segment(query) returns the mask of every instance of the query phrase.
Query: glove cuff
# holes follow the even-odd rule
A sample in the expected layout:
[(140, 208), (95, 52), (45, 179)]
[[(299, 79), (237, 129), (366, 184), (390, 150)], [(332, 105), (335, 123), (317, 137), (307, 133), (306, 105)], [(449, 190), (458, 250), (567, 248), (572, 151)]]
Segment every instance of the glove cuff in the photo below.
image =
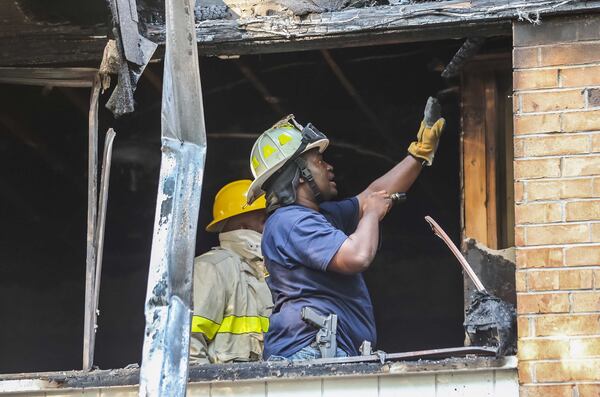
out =
[(410, 145), (408, 149), (408, 153), (412, 156), (421, 161), (423, 166), (431, 166), (433, 161), (433, 151), (429, 150), (424, 150), (418, 142), (414, 140)]

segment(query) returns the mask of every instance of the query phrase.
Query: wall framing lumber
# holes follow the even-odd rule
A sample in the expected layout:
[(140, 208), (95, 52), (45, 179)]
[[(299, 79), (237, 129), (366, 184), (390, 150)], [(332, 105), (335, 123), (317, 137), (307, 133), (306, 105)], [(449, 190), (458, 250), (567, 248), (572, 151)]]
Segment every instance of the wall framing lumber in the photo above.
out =
[[(340, 11), (302, 16), (279, 15), (231, 20), (208, 20), (197, 23), (196, 32), (200, 55), (234, 55), (282, 52), (396, 43), (458, 38), (475, 35), (485, 37), (511, 34), (511, 21), (521, 19), (537, 21), (544, 16), (568, 13), (600, 11), (600, 0), (579, 1), (571, 0), (532, 0), (528, 1), (484, 0), (450, 0), (448, 1), (345, 9)], [(107, 26), (88, 27), (36, 25), (10, 22), (0, 27), (0, 66), (21, 65), (62, 64), (100, 60), (109, 30)], [(158, 44), (164, 44), (165, 29), (163, 24), (147, 25), (147, 37)], [(0, 15), (7, 3), (0, 3)], [(159, 52), (155, 57), (163, 56)]]
[(505, 120), (506, 102), (504, 98), (508, 93), (511, 76), (510, 56), (506, 53), (493, 58), (477, 58), (466, 65), (462, 75), (462, 134), (461, 138), (463, 202), (463, 239), (472, 238), (492, 249), (506, 248), (514, 244), (514, 237), (508, 232), (515, 227), (507, 222), (508, 212), (512, 211), (512, 206), (506, 202), (512, 198), (512, 184), (507, 187), (506, 174), (512, 174), (512, 145), (507, 148), (509, 141), (506, 135), (512, 136), (512, 130)]

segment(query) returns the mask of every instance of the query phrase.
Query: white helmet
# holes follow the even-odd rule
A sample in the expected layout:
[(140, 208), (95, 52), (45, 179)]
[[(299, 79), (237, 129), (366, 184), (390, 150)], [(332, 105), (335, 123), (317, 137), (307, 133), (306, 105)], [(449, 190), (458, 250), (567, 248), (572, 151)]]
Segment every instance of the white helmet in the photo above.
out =
[(305, 127), (296, 122), (293, 115), (288, 115), (260, 135), (253, 146), (250, 158), (250, 168), (255, 179), (250, 186), (246, 197), (248, 204), (252, 204), (258, 197), (264, 193), (262, 186), (265, 182), (285, 165), (302, 154), (314, 148), (318, 148), (320, 153), (324, 152), (329, 143), (327, 137), (316, 129), (310, 123)]

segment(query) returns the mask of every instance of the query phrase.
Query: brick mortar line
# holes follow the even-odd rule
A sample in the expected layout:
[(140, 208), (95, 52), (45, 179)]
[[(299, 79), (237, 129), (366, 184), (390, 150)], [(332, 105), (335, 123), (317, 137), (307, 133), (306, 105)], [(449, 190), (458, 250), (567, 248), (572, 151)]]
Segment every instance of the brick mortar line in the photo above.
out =
[[(528, 313), (516, 314), (522, 317), (527, 317), (536, 319), (539, 318), (552, 316), (553, 317), (565, 317), (563, 318), (578, 316), (586, 316), (590, 317), (595, 316), (600, 316), (600, 312), (579, 312), (575, 314), (574, 313), (570, 313), (564, 312), (566, 313)], [(565, 335), (569, 337), (569, 338), (575, 336), (575, 337), (584, 336), (600, 336), (600, 332), (595, 334), (571, 335)], [(543, 337), (557, 336), (559, 335), (546, 335)]]
[[(537, 295), (560, 294), (567, 294), (573, 292), (583, 295), (586, 293), (596, 293), (599, 291), (591, 288), (567, 289), (548, 289), (536, 290), (524, 292), (517, 292), (517, 294), (528, 295), (526, 294)], [(600, 314), (600, 311), (585, 311), (583, 312), (578, 312), (579, 314), (586, 313), (593, 313)], [(533, 270), (529, 272), (525, 271), (521, 271), (521, 273), (532, 273), (535, 271)], [(537, 312), (532, 312), (532, 314), (538, 313), (543, 315), (544, 313)], [(566, 312), (557, 312), (553, 314), (566, 313)], [(598, 270), (597, 268), (592, 270)], [(556, 271), (559, 272), (559, 270)], [(549, 313), (552, 314), (552, 312)]]
[(586, 357), (568, 358), (546, 359), (538, 359), (524, 360), (520, 357), (519, 361), (526, 361), (530, 363), (532, 362), (541, 363), (558, 363), (566, 361), (583, 361), (581, 360), (590, 361), (597, 361), (600, 357), (600, 356), (588, 356)]
[[(517, 313), (520, 315), (530, 316), (531, 315), (537, 315), (541, 316), (550, 315), (566, 314), (575, 315), (573, 314), (582, 315), (600, 315), (600, 311), (592, 312), (587, 311), (577, 312), (562, 311), (560, 312), (537, 312)], [(584, 289), (564, 290), (542, 290), (530, 291), (533, 292), (537, 292), (540, 294), (553, 294), (575, 292), (596, 292), (598, 291), (591, 288)]]
[[(551, 177), (547, 178), (542, 176), (543, 177), (537, 177), (521, 178), (515, 179), (515, 182), (533, 182), (533, 183), (537, 182), (556, 181), (556, 177)], [(600, 175), (591, 175), (588, 177), (596, 178), (600, 176)], [(528, 200), (525, 200), (527, 199), (519, 201), (520, 202), (525, 202)], [(565, 178), (569, 178), (571, 177), (567, 177)], [(597, 193), (592, 193), (595, 194)]]
[(599, 130), (585, 131), (562, 131), (554, 132), (523, 134), (513, 134), (513, 139), (515, 140), (519, 139), (522, 140), (530, 138), (558, 137), (564, 137), (566, 138), (572, 136), (598, 135), (600, 134), (600, 128)]
[(559, 244), (550, 244), (535, 246), (514, 246), (518, 250), (531, 250), (543, 248), (564, 248), (566, 249), (571, 248), (575, 248), (593, 246), (600, 244), (600, 242), (585, 242), (581, 243), (577, 243)]
[[(586, 271), (592, 272), (600, 270), (600, 265), (594, 265), (586, 266), (578, 265), (580, 266), (564, 267), (566, 266), (547, 268), (549, 267), (520, 267), (516, 269), (516, 273), (526, 275), (528, 274), (556, 273), (575, 272), (582, 273)], [(540, 288), (536, 289), (531, 289), (524, 291), (518, 291), (517, 293), (525, 294), (530, 293), (536, 293), (540, 294), (547, 293), (561, 293), (577, 291), (577, 292), (584, 291), (592, 291), (594, 290), (592, 286), (588, 287), (576, 288), (556, 288), (544, 289)], [(598, 312), (600, 313), (600, 308)]]
[(573, 358), (572, 357), (568, 358), (544, 359), (540, 359), (534, 358), (528, 359), (520, 358), (519, 361), (522, 362), (532, 364), (538, 363), (542, 364), (559, 363), (565, 361), (572, 361), (570, 362), (577, 361), (596, 361), (600, 359), (600, 355), (591, 355), (589, 356), (585, 356)]
[[(596, 84), (592, 85), (580, 85), (566, 86), (559, 82), (556, 87), (525, 88), (521, 88), (513, 86), (513, 95), (511, 96), (516, 96), (520, 94), (525, 94), (540, 93), (551, 92), (576, 91), (583, 91), (587, 89), (596, 89), (600, 88), (600, 85)], [(600, 64), (598, 67), (600, 68)]]
[(529, 337), (520, 337), (519, 340), (532, 340), (555, 341), (569, 341), (575, 338), (578, 339), (600, 339), (600, 334), (596, 335), (591, 335), (569, 336), (566, 337), (562, 336), (551, 336)]
[(600, 197), (587, 197), (585, 198), (570, 198), (550, 200), (548, 199), (539, 200), (535, 200), (530, 202), (525, 201), (514, 204), (519, 206), (524, 205), (547, 204), (571, 203), (574, 202), (589, 202), (600, 201)]
[(551, 70), (572, 69), (589, 68), (596, 67), (600, 67), (600, 61), (592, 63), (588, 63), (580, 65), (574, 64), (576, 65), (566, 65), (544, 66), (532, 67), (516, 68), (513, 64), (513, 71), (530, 71)]
[[(561, 178), (559, 177), (554, 177), (556, 176), (549, 177), (539, 176), (541, 177), (537, 177), (517, 178), (516, 177), (515, 182), (541, 182), (552, 181), (556, 181), (556, 178)], [(600, 174), (596, 174), (592, 175), (587, 176), (589, 177), (594, 178), (600, 177)], [(571, 176), (568, 176), (564, 178), (571, 178)], [(527, 201), (525, 200), (520, 200), (523, 201)]]
[(516, 223), (515, 226), (528, 227), (551, 226), (549, 225), (554, 226), (560, 225), (567, 226), (571, 225), (592, 224), (598, 224), (600, 223), (600, 219), (592, 219), (594, 220), (574, 221), (564, 222), (532, 223), (522, 224)]
[[(522, 295), (523, 296), (534, 296), (538, 295), (559, 294), (577, 294), (581, 295), (598, 293), (598, 291), (594, 291), (590, 292), (587, 290), (582, 291), (580, 290), (571, 290), (565, 291), (567, 290), (555, 291), (554, 290), (549, 292), (539, 291), (517, 292), (517, 297)], [(558, 312), (561, 313), (567, 313), (565, 312)], [(538, 312), (533, 312), (534, 314)], [(600, 335), (597, 336), (600, 337)]]
[[(588, 198), (583, 197), (579, 198), (568, 198), (552, 200), (548, 200), (546, 199), (542, 200), (538, 199), (534, 199), (526, 200), (515, 202), (515, 206), (521, 206), (541, 204), (562, 204), (580, 201), (598, 201), (600, 198)], [(562, 221), (565, 222), (567, 221)], [(526, 224), (521, 224), (524, 225)]]
[[(600, 111), (600, 106), (590, 107), (586, 107), (584, 104), (584, 107), (571, 109), (565, 109), (549, 111), (533, 112), (525, 112), (520, 110), (514, 113), (514, 115), (521, 116), (530, 116), (528, 115), (539, 116), (557, 114), (579, 113), (590, 112), (596, 112)], [(521, 98), (523, 97), (519, 96)]]
[[(573, 297), (574, 291), (572, 292), (567, 293), (568, 302), (569, 306), (569, 313), (577, 313), (575, 312), (574, 311), (574, 299)], [(593, 283), (593, 273), (592, 275), (592, 285)], [(583, 292), (584, 294), (586, 293), (584, 292)]]
[(589, 155), (600, 154), (600, 152), (592, 152), (588, 151), (586, 152), (570, 153), (559, 155), (543, 155), (535, 156), (519, 157), (515, 156), (513, 160), (526, 160), (537, 159), (556, 158), (557, 156), (564, 157), (569, 157), (585, 155)]
[[(580, 113), (591, 112), (600, 110), (600, 107), (594, 107), (590, 108), (566, 109), (538, 112), (524, 112), (518, 111), (513, 113), (513, 116), (537, 116), (550, 115), (554, 114), (558, 115), (570, 113)], [(519, 98), (523, 98), (520, 95)]]
[(585, 134), (595, 134), (600, 132), (599, 128), (589, 131), (585, 130), (569, 131), (559, 131), (539, 133), (525, 133), (513, 134), (513, 138), (535, 136), (553, 136), (551, 135), (560, 136), (567, 136), (573, 134), (573, 135), (578, 134), (576, 135)]
[(597, 175), (581, 176), (557, 177), (549, 177), (544, 180), (545, 181), (565, 181), (582, 180), (589, 179), (591, 180), (600, 178), (600, 174)]
[(532, 337), (529, 336), (525, 337), (519, 337), (519, 341), (539, 341), (537, 340), (552, 342), (569, 341), (573, 339), (596, 339), (600, 337), (599, 335), (572, 335), (567, 338), (559, 339), (549, 339), (552, 338), (557, 338), (555, 337), (546, 337), (548, 336)]
[[(589, 99), (590, 93), (589, 95), (588, 89), (597, 89), (597, 88), (592, 86), (592, 87), (581, 90), (580, 94), (583, 96), (584, 100), (584, 107), (585, 109), (589, 109), (590, 107)], [(593, 109), (593, 106), (592, 107)]]
[(555, 42), (547, 44), (538, 44), (526, 46), (517, 46), (513, 45), (513, 49), (538, 49), (550, 47), (565, 46), (570, 46), (574, 44), (581, 44), (579, 43), (586, 44), (600, 44), (600, 39), (591, 39), (589, 40), (574, 40), (563, 42)]
[[(513, 61), (512, 68), (513, 72), (523, 71), (545, 70), (549, 69), (584, 68), (598, 66), (598, 60), (580, 63), (559, 64), (553, 65), (533, 66), (529, 66), (521, 67), (515, 66)], [(538, 62), (542, 61), (538, 57)], [(536, 57), (539, 56), (539, 51)], [(514, 61), (514, 55), (513, 58)]]
[(583, 95), (581, 91), (585, 91), (589, 89), (600, 89), (600, 84), (593, 85), (580, 86), (568, 87), (559, 87), (537, 88), (517, 89), (513, 89), (513, 95), (527, 94), (550, 93), (557, 93), (573, 91), (579, 91)]
[[(572, 154), (554, 155), (550, 155), (535, 157), (529, 156), (517, 158), (520, 160), (528, 160), (532, 159), (537, 160), (541, 157), (545, 159), (549, 159), (556, 158), (560, 159), (565, 158), (575, 158), (596, 157), (600, 157), (600, 154), (597, 152), (594, 152), (590, 153), (584, 153)], [(600, 176), (600, 174), (596, 174), (594, 175)]]
[[(542, 224), (536, 223), (521, 223), (517, 225), (520, 227), (526, 227), (530, 226), (534, 227), (545, 226), (565, 226), (565, 223), (561, 220), (562, 221), (548, 222)], [(582, 224), (580, 223), (575, 223), (578, 224)], [(570, 225), (570, 224), (571, 223), (567, 224)], [(591, 241), (591, 236), (590, 239)]]
[[(518, 105), (515, 113), (518, 114), (520, 114), (523, 107), (522, 100), (523, 100), (522, 96), (518, 95), (517, 96)], [(516, 94), (517, 93), (513, 92), (513, 99)]]

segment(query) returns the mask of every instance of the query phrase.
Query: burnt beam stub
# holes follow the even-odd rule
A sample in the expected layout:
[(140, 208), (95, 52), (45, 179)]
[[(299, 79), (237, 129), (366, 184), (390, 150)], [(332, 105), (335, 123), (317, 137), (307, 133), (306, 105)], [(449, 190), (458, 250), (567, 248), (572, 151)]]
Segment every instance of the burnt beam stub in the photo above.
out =
[[(492, 250), (479, 243), (473, 239), (467, 239), (466, 245), (465, 257), (488, 291), (499, 298), (516, 306), (515, 266), (515, 252), (514, 248), (510, 248), (502, 250)], [(472, 283), (465, 280), (465, 307), (468, 307), (471, 297), (475, 289)]]

